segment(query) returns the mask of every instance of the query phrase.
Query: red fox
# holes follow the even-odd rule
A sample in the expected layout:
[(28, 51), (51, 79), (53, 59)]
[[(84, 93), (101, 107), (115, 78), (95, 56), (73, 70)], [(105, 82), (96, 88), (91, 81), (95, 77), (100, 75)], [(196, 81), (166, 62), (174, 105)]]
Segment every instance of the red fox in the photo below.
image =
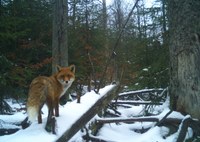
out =
[[(42, 123), (41, 110), (44, 104), (46, 103), (48, 108), (48, 114), (47, 123), (52, 123), (50, 122), (49, 122), (52, 116), (54, 116), (54, 109), (55, 111), (55, 116), (58, 117), (59, 115), (59, 101), (60, 97), (64, 95), (65, 93), (72, 84), (75, 79), (75, 65), (72, 65), (68, 67), (63, 67), (57, 66), (57, 72), (51, 76), (50, 77), (42, 76), (36, 77), (31, 83), (29, 90), (27, 105), (27, 108), (28, 118), (25, 119), (23, 123), (26, 121), (28, 121), (28, 125), (24, 126), (25, 127), (26, 127), (36, 120), (37, 116), (38, 118), (38, 123)], [(52, 128), (47, 128), (47, 124), (45, 128), (48, 132)], [(23, 124), (22, 123), (22, 126), (23, 128)]]

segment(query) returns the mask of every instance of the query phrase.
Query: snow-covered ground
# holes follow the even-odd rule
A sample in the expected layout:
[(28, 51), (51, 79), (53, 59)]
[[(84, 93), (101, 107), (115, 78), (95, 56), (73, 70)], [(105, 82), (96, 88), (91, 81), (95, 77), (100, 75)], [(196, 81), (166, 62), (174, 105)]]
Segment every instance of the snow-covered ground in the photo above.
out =
[[(114, 86), (110, 85), (105, 87), (100, 90), (100, 95), (93, 92), (86, 93), (81, 99), (81, 104), (76, 103), (76, 101), (72, 102), (68, 102), (65, 106), (60, 106), (60, 117), (56, 118), (57, 124), (57, 134), (55, 135), (51, 133), (46, 132), (44, 128), (46, 123), (47, 112), (47, 108), (43, 106), (43, 124), (38, 124), (36, 120), (31, 126), (25, 129), (21, 129), (14, 134), (8, 135), (0, 136), (0, 142), (52, 142), (57, 140), (71, 125), (74, 122), (85, 112), (101, 97), (109, 90)], [(153, 127), (156, 122), (136, 122), (131, 124), (119, 123), (117, 124), (113, 123), (109, 124), (105, 124), (100, 130), (96, 137), (107, 141), (122, 142), (175, 142), (178, 135), (178, 132), (175, 133), (169, 136), (167, 136), (169, 129), (166, 127)], [(141, 105), (137, 106), (130, 108), (122, 108), (118, 110), (121, 114), (121, 118), (125, 118), (132, 117), (139, 115), (145, 108)], [(20, 122), (26, 117), (26, 113), (22, 112), (17, 112), (13, 115), (0, 115), (0, 120), (11, 123)], [(154, 111), (161, 113), (157, 117), (160, 119), (165, 116), (165, 114), (169, 112), (169, 102), (168, 100), (162, 105), (154, 108)], [(82, 136), (84, 132), (79, 131), (69, 142), (83, 142)], [(132, 130), (150, 127), (152, 126), (148, 131), (142, 134)], [(177, 112), (173, 112), (169, 117), (179, 118), (183, 119), (184, 118), (181, 114)], [(191, 137), (193, 131), (189, 129), (187, 137)], [(13, 126), (1, 126), (2, 124), (0, 122), (0, 127), (5, 127), (9, 128)], [(95, 118), (99, 118), (96, 115)]]

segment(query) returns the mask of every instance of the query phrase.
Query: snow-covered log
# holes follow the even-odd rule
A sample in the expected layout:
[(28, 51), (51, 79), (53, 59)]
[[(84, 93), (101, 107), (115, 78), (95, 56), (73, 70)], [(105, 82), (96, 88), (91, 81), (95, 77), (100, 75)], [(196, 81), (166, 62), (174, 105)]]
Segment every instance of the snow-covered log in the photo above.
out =
[(117, 123), (122, 122), (126, 123), (141, 122), (157, 122), (160, 120), (158, 118), (152, 117), (139, 117), (137, 118), (112, 118), (98, 119), (97, 118), (96, 123)]
[(129, 95), (135, 95), (149, 93), (156, 93), (154, 92), (160, 93), (164, 90), (162, 89), (144, 89), (142, 90), (132, 91), (120, 93), (118, 96), (121, 97)]
[(58, 142), (65, 142), (72, 138), (80, 129), (84, 127), (84, 125), (88, 123), (92, 118), (108, 104), (116, 95), (115, 91), (118, 85), (113, 85), (112, 89), (111, 87), (106, 93), (107, 94), (102, 95), (102, 97), (95, 102), (79, 119), (73, 123), (69, 129), (67, 129), (57, 141)]

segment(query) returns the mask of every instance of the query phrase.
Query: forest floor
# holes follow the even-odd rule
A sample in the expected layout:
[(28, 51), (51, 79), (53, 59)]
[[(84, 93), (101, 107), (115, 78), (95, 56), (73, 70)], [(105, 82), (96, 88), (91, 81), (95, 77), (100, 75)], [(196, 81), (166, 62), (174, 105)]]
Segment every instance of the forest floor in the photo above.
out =
[[(110, 85), (105, 87), (100, 90), (100, 94), (96, 94), (96, 93), (92, 91), (87, 93), (81, 97), (81, 102), (79, 105), (76, 101), (69, 102), (65, 105), (60, 107), (60, 116), (55, 119), (57, 124), (56, 129), (57, 134), (56, 135), (46, 132), (44, 128), (47, 117), (47, 108), (45, 105), (42, 110), (43, 112), (42, 119), (43, 117), (43, 124), (38, 124), (36, 120), (29, 128), (23, 129), (19, 126), (15, 125), (23, 121), (27, 115), (25, 111), (16, 112), (12, 115), (0, 115), (0, 128), (15, 129), (19, 129), (18, 131), (12, 134), (6, 135), (1, 134), (0, 139), (1, 142), (20, 142), (24, 141), (33, 142), (51, 142), (55, 141), (62, 135), (65, 130), (71, 126), (72, 122), (76, 121), (81, 115), (91, 107), (93, 103), (97, 101), (112, 85)], [(179, 130), (169, 135), (169, 128), (164, 126), (155, 126), (155, 122), (142, 122), (126, 123), (121, 122), (117, 123), (110, 123), (104, 124), (95, 137), (110, 142), (157, 142), (175, 142), (178, 136)], [(137, 117), (142, 118), (142, 117), (146, 110), (146, 105), (129, 105), (129, 107), (117, 107), (117, 111), (120, 112), (120, 117), (117, 119), (122, 119), (133, 118)], [(162, 105), (152, 106), (149, 110), (156, 118), (161, 119), (170, 111), (169, 106), (169, 99), (168, 97)], [(82, 137), (87, 132), (83, 131), (78, 131), (70, 140), (70, 142), (80, 142), (84, 141)], [(18, 110), (23, 106), (11, 100), (6, 101), (12, 106), (13, 110)], [(184, 116), (177, 112), (173, 111), (168, 117), (171, 118), (184, 119)], [(193, 133), (189, 127), (186, 138), (190, 138)], [(109, 118), (100, 118), (96, 115), (92, 120), (98, 119), (109, 120)], [(141, 130), (146, 130), (147, 127), (148, 129), (147, 131), (141, 132)]]

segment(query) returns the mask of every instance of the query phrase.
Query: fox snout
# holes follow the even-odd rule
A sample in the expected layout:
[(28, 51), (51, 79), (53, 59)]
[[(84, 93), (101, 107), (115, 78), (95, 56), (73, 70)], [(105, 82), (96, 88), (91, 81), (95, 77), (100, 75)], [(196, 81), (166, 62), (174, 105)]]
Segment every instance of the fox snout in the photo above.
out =
[(73, 81), (73, 79), (68, 80), (64, 80), (60, 79), (59, 82), (64, 85), (67, 85), (72, 83)]
[(69, 79), (71, 80), (66, 80), (62, 82), (65, 84), (70, 84), (75, 80), (73, 79)]
[(73, 76), (69, 77), (71, 78), (68, 77), (58, 78), (58, 81), (65, 87), (66, 86), (70, 86), (73, 82), (75, 80)]

